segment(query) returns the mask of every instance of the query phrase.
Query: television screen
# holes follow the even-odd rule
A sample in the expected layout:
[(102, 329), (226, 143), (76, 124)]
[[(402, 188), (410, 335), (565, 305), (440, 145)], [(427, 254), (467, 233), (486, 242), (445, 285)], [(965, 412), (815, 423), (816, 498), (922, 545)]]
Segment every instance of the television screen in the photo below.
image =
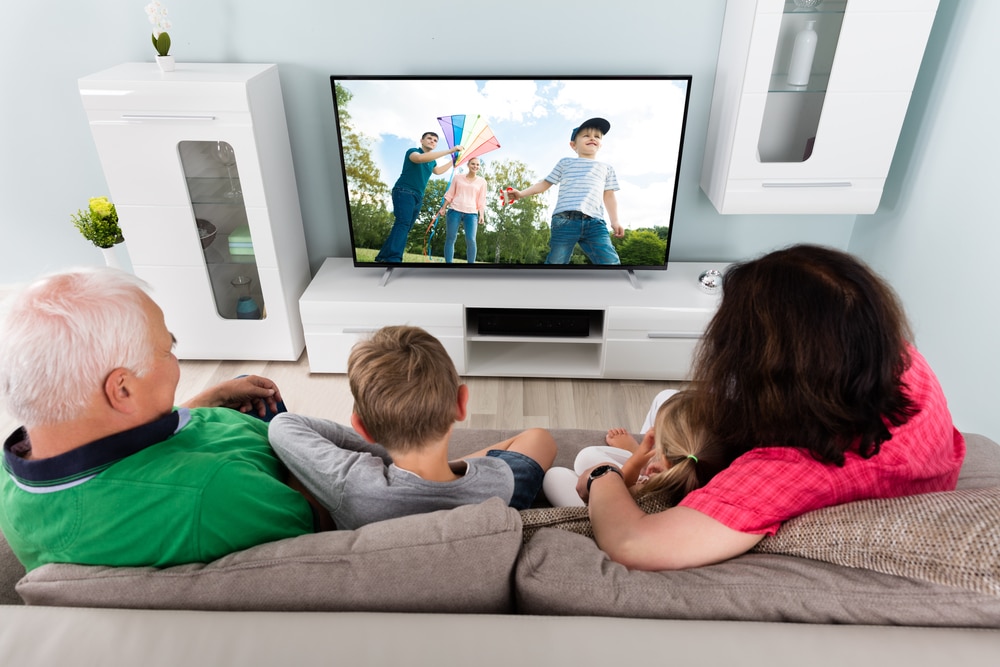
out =
[(479, 77), (439, 76), (331, 76), (331, 82), (355, 266), (425, 266), (459, 268), (545, 268), (664, 269), (668, 260), (691, 81), (688, 75), (655, 76)]

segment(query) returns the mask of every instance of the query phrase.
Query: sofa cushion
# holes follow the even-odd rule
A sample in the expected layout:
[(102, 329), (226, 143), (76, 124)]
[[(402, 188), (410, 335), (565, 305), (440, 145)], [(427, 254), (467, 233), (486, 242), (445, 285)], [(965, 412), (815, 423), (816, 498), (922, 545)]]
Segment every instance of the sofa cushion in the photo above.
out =
[(165, 609), (311, 611), (368, 611), (498, 613), (512, 610), (511, 579), (521, 540), (520, 515), (497, 498), (481, 504), (378, 522), (353, 531), (336, 531), (285, 539), (232, 554), (207, 564), (190, 564), (165, 568), (116, 568), (52, 563), (33, 570), (16, 585), (26, 604), (45, 605)]
[[(900, 498), (859, 501), (813, 511), (786, 522), (774, 536), (766, 537), (754, 548), (753, 552), (798, 556), (843, 566), (859, 568), (968, 589), (976, 592), (1000, 596), (1000, 521), (1000, 487), (925, 494)], [(553, 527), (591, 537), (593, 533), (586, 508), (564, 507), (522, 510), (523, 538), (527, 543), (540, 528)], [(648, 503), (641, 505), (647, 513), (660, 511), (661, 507)]]
[[(523, 527), (522, 537), (525, 542), (529, 541), (538, 530), (545, 527), (555, 527), (590, 537), (594, 536), (589, 517), (589, 510), (585, 507), (534, 507), (521, 511)], [(667, 492), (643, 495), (636, 500), (638, 506), (648, 514), (660, 512), (666, 509), (671, 505), (666, 500)]]
[(675, 619), (936, 626), (1000, 628), (1000, 597), (965, 589), (790, 556), (752, 553), (715, 565), (678, 571), (650, 572), (631, 570), (610, 560), (590, 538), (563, 530), (543, 527), (522, 549), (515, 577), (517, 608), (520, 613)]
[(961, 469), (957, 489), (996, 487), (1000, 486), (1000, 446), (996, 443), (982, 435), (969, 433), (963, 433), (966, 440), (966, 456)]
[(0, 605), (18, 605), (24, 603), (15, 591), (15, 583), (25, 575), (25, 568), (17, 559), (4, 536), (0, 532)]
[[(1000, 487), (1000, 448), (987, 438), (967, 434), (968, 453), (956, 491), (884, 500), (860, 501), (809, 513), (785, 524), (775, 536), (763, 539), (754, 552), (718, 565), (677, 572), (635, 572), (609, 560), (588, 536), (593, 536), (585, 508), (545, 508), (522, 511), (525, 541), (515, 578), (518, 609), (526, 613), (582, 614), (706, 620), (762, 620), (822, 623), (849, 623), (1000, 627)], [(647, 512), (656, 511), (656, 506), (643, 506)]]
[(794, 555), (826, 562), (959, 587), (1000, 597), (1000, 487), (925, 494), (900, 498), (859, 501), (813, 511), (786, 522), (775, 535), (764, 539), (755, 548), (756, 552)]

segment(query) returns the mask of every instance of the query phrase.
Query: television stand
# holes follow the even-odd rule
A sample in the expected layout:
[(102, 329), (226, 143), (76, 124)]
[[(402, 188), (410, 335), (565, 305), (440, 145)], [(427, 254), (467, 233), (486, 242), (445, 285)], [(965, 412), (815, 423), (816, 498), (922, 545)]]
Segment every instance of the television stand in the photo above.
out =
[(636, 276), (634, 270), (630, 269), (625, 269), (626, 276), (634, 290), (637, 290), (641, 289)]
[(379, 287), (385, 287), (391, 277), (395, 267), (387, 267), (383, 273), (382, 277), (379, 283)]
[(694, 348), (717, 307), (719, 297), (701, 290), (697, 277), (707, 269), (725, 269), (724, 263), (670, 263), (668, 270), (645, 272), (640, 287), (633, 271), (626, 286), (613, 271), (511, 269), (457, 270), (427, 268), (411, 269), (389, 282), (386, 269), (381, 282), (372, 279), (375, 269), (357, 268), (349, 258), (327, 258), (299, 301), (311, 372), (345, 373), (350, 348), (363, 337), (385, 325), (410, 324), (424, 328), (440, 340), (463, 376), (599, 378), (671, 380), (688, 379)]

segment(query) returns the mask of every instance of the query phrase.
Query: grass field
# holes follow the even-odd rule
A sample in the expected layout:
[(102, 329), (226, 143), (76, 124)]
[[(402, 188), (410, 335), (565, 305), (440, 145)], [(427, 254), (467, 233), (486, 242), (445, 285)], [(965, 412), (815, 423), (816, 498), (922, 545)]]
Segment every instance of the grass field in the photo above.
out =
[[(441, 256), (428, 257), (420, 254), (410, 253), (404, 253), (402, 262), (407, 263), (444, 263), (444, 258)], [(374, 262), (377, 254), (377, 249), (357, 248), (356, 252), (357, 262)], [(455, 258), (454, 263), (467, 263), (464, 259)]]

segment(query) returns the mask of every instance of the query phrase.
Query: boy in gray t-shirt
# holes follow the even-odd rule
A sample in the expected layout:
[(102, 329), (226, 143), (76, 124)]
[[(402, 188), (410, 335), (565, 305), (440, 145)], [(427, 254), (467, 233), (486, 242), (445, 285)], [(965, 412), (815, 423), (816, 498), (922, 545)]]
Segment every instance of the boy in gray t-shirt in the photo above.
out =
[(540, 489), (544, 473), (555, 459), (556, 445), (548, 431), (537, 427), (459, 460), (448, 461), (448, 441), (454, 423), (465, 419), (469, 393), (440, 342), (421, 328), (405, 326), (386, 326), (353, 348), (348, 361), (348, 376), (355, 404), (351, 419), (352, 429), (330, 421), (286, 413), (279, 414), (270, 423), (269, 438), (274, 451), (311, 495), (330, 512), (338, 529), (352, 529), (379, 520), (478, 503), (496, 495), (518, 510), (529, 507)]

